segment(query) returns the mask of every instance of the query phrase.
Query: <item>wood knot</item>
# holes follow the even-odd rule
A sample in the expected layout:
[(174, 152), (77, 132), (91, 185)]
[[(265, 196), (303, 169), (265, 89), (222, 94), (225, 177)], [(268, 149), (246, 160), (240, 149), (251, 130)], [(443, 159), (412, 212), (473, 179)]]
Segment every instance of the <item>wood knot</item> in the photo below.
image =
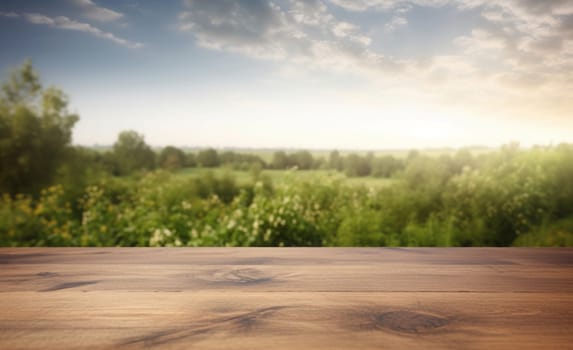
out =
[(399, 332), (410, 333), (420, 333), (433, 330), (445, 326), (449, 323), (449, 319), (429, 314), (409, 311), (392, 311), (372, 315), (375, 328), (384, 328)]
[(213, 275), (209, 280), (213, 282), (219, 282), (232, 284), (247, 285), (263, 283), (268, 282), (272, 280), (272, 276), (267, 275), (266, 273), (260, 270), (252, 268), (245, 268), (241, 269), (237, 269), (220, 271), (216, 271)]
[(53, 272), (40, 272), (36, 274), (37, 276), (42, 277), (46, 277), (44, 278), (50, 277), (54, 277), (58, 275), (57, 273)]

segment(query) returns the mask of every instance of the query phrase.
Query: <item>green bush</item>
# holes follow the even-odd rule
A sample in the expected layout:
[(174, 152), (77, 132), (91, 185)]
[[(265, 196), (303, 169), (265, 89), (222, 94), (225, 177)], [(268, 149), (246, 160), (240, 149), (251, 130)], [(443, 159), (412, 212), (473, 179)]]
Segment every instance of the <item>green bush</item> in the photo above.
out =
[(67, 182), (46, 188), (38, 196), (23, 194), (4, 194), (0, 200), (0, 245), (5, 246), (506, 246), (510, 245), (547, 246), (572, 246), (573, 242), (573, 149), (569, 144), (551, 148), (539, 148), (526, 151), (510, 147), (469, 161), (467, 156), (431, 158), (420, 155), (410, 157), (403, 172), (393, 185), (375, 188), (351, 185), (340, 175), (327, 174), (296, 177), (296, 171), (275, 183), (259, 172), (254, 173), (252, 182), (237, 182), (230, 172), (218, 175), (214, 172), (207, 172), (197, 177), (183, 177), (165, 170), (134, 174), (128, 177), (88, 176), (80, 182)]

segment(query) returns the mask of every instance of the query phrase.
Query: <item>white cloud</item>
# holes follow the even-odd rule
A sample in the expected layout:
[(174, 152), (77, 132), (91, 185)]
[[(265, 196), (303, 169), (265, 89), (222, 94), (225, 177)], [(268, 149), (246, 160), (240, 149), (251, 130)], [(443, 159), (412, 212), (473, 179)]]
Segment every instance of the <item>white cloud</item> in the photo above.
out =
[[(549, 83), (559, 81), (566, 77), (567, 81), (573, 82), (573, 74), (566, 70), (572, 65), (573, 57), (569, 49), (573, 43), (573, 6), (570, 1), (554, 0), (540, 1), (524, 0), (520, 1), (506, 0), (493, 3), (487, 2), (481, 2), (483, 18), (487, 20), (486, 24), (474, 29), (470, 35), (457, 38), (455, 42), (467, 55), (467, 59), (471, 61), (482, 60), (487, 57), (495, 59), (505, 70), (499, 73), (507, 81), (506, 77), (512, 77), (512, 81), (518, 82), (523, 81), (525, 86), (530, 81)], [(532, 72), (546, 79), (531, 79)], [(492, 67), (481, 67), (485, 70)]]
[(328, 0), (330, 3), (350, 11), (364, 11), (371, 10), (386, 11), (395, 10), (400, 13), (402, 13), (409, 10), (413, 5), (429, 7), (440, 7), (450, 3), (460, 3), (459, 1), (453, 0)]
[(406, 26), (408, 23), (407, 19), (403, 17), (397, 16), (393, 16), (390, 21), (386, 23), (384, 27), (384, 31), (387, 33), (391, 33), (402, 27)]
[(318, 26), (334, 19), (334, 17), (328, 13), (326, 5), (320, 0), (306, 0), (302, 1), (296, 0), (289, 0), (290, 7), (288, 11), (295, 21), (305, 25)]
[(82, 9), (83, 15), (87, 18), (98, 21), (103, 22), (115, 21), (123, 17), (123, 14), (107, 8), (99, 6), (91, 0), (68, 0), (73, 4)]
[(22, 18), (30, 23), (38, 25), (44, 25), (65, 30), (77, 31), (87, 33), (103, 39), (108, 40), (120, 45), (130, 48), (139, 48), (144, 47), (142, 43), (130, 41), (119, 37), (111, 33), (102, 30), (87, 23), (76, 21), (64, 16), (60, 16), (52, 17), (36, 13), (18, 13), (10, 12), (8, 13), (0, 12), (0, 16), (14, 18)]
[[(51, 25), (55, 26), (56, 24), (55, 20), (49, 17), (39, 14), (34, 13), (30, 13), (28, 14), (24, 14), (24, 16), (28, 21), (29, 22), (35, 24), (40, 24)], [(64, 29), (68, 29), (70, 28), (66, 28)]]
[[(273, 0), (222, 0), (215, 2), (186, 0), (184, 12), (180, 14), (180, 28), (191, 33), (199, 45), (213, 49), (230, 51), (256, 58), (277, 60), (288, 66), (297, 65), (302, 69), (317, 68), (362, 75), (375, 84), (386, 94), (397, 93), (412, 96), (412, 100), (431, 99), (437, 103), (476, 110), (485, 117), (503, 114), (514, 114), (526, 118), (540, 118), (539, 111), (546, 111), (545, 118), (562, 121), (570, 117), (573, 106), (573, 58), (573, 10), (570, 1), (548, 0), (541, 2), (534, 0), (502, 0), (494, 2), (483, 0), (469, 0), (464, 2), (457, 0), (316, 0), (277, 2)], [(359, 24), (338, 19), (329, 9), (325, 1), (351, 11), (377, 10), (392, 13), (391, 20), (384, 26), (385, 32), (392, 32), (408, 24), (404, 14), (417, 6), (435, 7), (450, 6), (462, 12), (472, 8), (472, 15), (481, 13), (483, 21), (468, 34), (454, 38), (448, 51), (416, 59), (397, 59), (385, 55), (383, 49), (375, 50), (371, 44), (373, 38)]]
[(321, 0), (290, 1), (284, 9), (273, 2), (265, 0), (223, 0), (215, 2), (209, 2), (197, 0), (186, 0), (185, 4), (186, 10), (179, 15), (179, 28), (193, 34), (199, 45), (213, 49), (236, 52), (252, 57), (302, 63), (308, 66), (323, 68), (368, 71), (374, 66), (376, 70), (399, 69), (402, 63), (369, 50), (371, 38), (360, 31), (360, 27), (354, 24), (336, 19)]
[(20, 16), (17, 13), (13, 12), (0, 12), (0, 16), (10, 18), (17, 18)]

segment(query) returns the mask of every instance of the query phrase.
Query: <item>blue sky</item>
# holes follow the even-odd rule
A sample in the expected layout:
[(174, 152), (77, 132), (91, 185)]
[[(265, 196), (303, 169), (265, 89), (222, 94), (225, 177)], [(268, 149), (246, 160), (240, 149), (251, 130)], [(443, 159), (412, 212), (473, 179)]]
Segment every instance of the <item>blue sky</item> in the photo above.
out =
[(143, 133), (152, 145), (368, 149), (489, 145), (518, 141), (525, 145), (573, 142), (573, 4), (566, 0), (502, 0), (493, 2), (482, 0), (216, 0), (150, 1), (56, 0), (48, 1), (0, 1), (0, 73), (3, 77), (29, 57), (47, 85), (59, 86), (70, 96), (71, 107), (81, 118), (74, 131), (75, 144), (112, 144), (120, 130), (133, 129)]

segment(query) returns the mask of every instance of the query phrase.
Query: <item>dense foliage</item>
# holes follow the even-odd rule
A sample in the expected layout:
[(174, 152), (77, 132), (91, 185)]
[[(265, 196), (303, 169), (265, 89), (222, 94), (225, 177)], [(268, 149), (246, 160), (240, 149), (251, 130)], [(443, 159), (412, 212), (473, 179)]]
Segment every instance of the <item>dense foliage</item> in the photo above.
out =
[[(69, 146), (71, 129), (77, 118), (66, 111), (66, 97), (57, 89), (42, 90), (35, 72), (28, 63), (5, 85), (0, 101), (0, 246), (413, 246), (573, 246), (573, 144), (524, 150), (514, 143), (494, 152), (475, 154), (467, 150), (436, 156), (413, 151), (406, 157), (342, 154), (334, 150), (327, 158), (314, 157), (309, 151), (276, 151), (269, 163), (256, 155), (208, 149), (189, 154), (172, 146), (156, 151), (146, 144), (143, 136), (131, 131), (121, 133), (112, 149), (104, 151)], [(367, 182), (350, 184), (346, 177), (375, 176), (390, 179), (389, 186), (369, 186)], [(225, 168), (228, 172), (206, 172), (194, 177), (182, 176), (183, 168), (196, 167)], [(272, 180), (265, 169), (289, 169), (285, 178)], [(334, 169), (328, 175), (314, 169)], [(237, 173), (243, 174), (247, 181), (237, 181)], [(297, 176), (302, 171), (309, 172), (310, 176)]]
[(253, 175), (253, 182), (239, 185), (230, 174), (217, 177), (210, 173), (194, 178), (185, 177), (163, 170), (159, 170), (129, 177), (100, 176), (77, 197), (69, 199), (65, 185), (51, 186), (42, 191), (37, 199), (30, 195), (3, 196), (0, 202), (0, 245), (28, 245), (217, 246), (477, 246), (533, 245), (572, 246), (573, 240), (573, 146), (563, 145), (552, 148), (541, 148), (525, 151), (510, 146), (496, 153), (466, 159), (466, 164), (457, 163), (453, 157), (436, 158), (421, 156), (412, 159), (393, 185), (379, 188), (346, 184), (342, 175), (300, 178), (293, 169), (289, 179), (274, 184), (262, 175)]
[(71, 139), (72, 128), (78, 119), (76, 115), (67, 112), (67, 97), (59, 90), (52, 87), (44, 89), (40, 84), (38, 76), (33, 70), (30, 62), (26, 62), (20, 70), (13, 73), (8, 81), (2, 87), (0, 95), (0, 192), (8, 192), (14, 194), (20, 192), (36, 191), (52, 182), (57, 168), (62, 162)]

